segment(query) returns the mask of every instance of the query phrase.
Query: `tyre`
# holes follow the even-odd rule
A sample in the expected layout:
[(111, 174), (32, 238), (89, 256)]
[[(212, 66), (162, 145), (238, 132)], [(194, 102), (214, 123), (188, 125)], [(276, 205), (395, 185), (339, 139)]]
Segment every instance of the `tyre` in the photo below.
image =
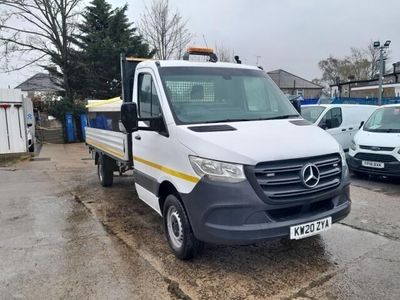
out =
[(168, 195), (165, 201), (163, 209), (163, 215), (164, 229), (170, 247), (176, 257), (182, 260), (187, 260), (195, 257), (201, 250), (203, 243), (197, 240), (194, 235), (188, 218), (183, 206), (179, 200), (175, 195)]
[(110, 158), (106, 156), (102, 155), (101, 154), (98, 160), (98, 166), (97, 164), (98, 170), (98, 176), (100, 183), (103, 187), (108, 187), (112, 186), (113, 182), (113, 160)]

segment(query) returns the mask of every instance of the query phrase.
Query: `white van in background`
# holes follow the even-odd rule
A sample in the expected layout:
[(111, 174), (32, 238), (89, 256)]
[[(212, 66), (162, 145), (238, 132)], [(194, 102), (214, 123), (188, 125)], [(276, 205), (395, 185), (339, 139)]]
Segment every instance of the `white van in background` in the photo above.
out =
[(363, 173), (379, 175), (400, 177), (400, 104), (386, 105), (381, 107), (375, 111), (365, 124), (355, 136), (349, 151), (349, 162), (351, 170), (356, 174)]
[(362, 124), (366, 121), (377, 108), (377, 106), (367, 105), (332, 104), (327, 104), (323, 105), (304, 105), (301, 110), (302, 117), (325, 130), (335, 138), (345, 151), (349, 150), (352, 140)]

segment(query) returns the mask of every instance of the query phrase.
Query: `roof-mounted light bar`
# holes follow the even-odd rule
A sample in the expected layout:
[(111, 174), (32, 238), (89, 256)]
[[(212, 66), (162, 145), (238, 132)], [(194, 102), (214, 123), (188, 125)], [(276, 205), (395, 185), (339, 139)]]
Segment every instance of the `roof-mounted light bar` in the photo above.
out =
[(191, 55), (208, 56), (210, 62), (217, 62), (218, 60), (218, 58), (214, 52), (215, 51), (211, 48), (203, 47), (189, 47), (186, 52), (183, 56), (183, 60), (189, 60), (189, 56)]
[(189, 47), (187, 50), (188, 53), (190, 54), (199, 53), (210, 54), (214, 53), (214, 50), (212, 48), (202, 47)]

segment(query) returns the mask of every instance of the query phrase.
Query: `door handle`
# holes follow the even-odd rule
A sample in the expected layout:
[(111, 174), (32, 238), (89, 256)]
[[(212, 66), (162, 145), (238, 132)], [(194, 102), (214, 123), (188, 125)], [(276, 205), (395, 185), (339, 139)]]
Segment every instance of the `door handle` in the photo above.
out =
[(141, 136), (140, 135), (136, 135), (134, 138), (137, 140), (141, 140)]
[(347, 130), (345, 128), (341, 130), (343, 131), (343, 132)]
[(351, 127), (350, 126), (349, 130), (353, 130), (355, 128)]

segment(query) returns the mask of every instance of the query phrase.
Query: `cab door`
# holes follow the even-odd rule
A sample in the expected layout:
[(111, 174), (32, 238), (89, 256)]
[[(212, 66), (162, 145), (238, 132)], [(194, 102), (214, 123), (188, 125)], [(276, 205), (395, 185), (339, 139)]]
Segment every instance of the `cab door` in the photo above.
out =
[(322, 118), (318, 126), (325, 130), (332, 135), (345, 150), (349, 149), (351, 141), (351, 137), (349, 132), (346, 127), (342, 126), (343, 124), (343, 115), (341, 107), (333, 107), (328, 110)]
[[(169, 137), (167, 132), (159, 132), (142, 130), (132, 133), (134, 168), (135, 185), (139, 198), (159, 213), (161, 213), (157, 196), (158, 190), (158, 180), (161, 176), (162, 162), (168, 142)], [(142, 69), (138, 72), (137, 83), (137, 87), (134, 91), (137, 104), (139, 118), (145, 118), (162, 116), (162, 111), (160, 103), (160, 89), (156, 82), (154, 74), (151, 69)], [(139, 127), (149, 127), (149, 121), (139, 121)]]

